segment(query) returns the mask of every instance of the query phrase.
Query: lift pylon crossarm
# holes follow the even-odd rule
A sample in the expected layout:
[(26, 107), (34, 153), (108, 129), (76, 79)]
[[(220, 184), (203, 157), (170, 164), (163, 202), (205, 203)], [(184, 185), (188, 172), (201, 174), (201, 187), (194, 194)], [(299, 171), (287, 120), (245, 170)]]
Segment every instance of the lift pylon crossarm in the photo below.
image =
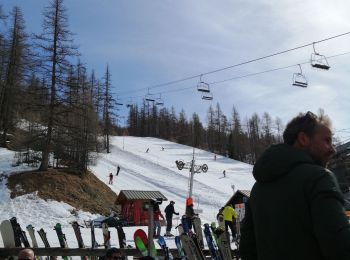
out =
[(327, 70), (329, 70), (330, 67), (327, 60), (325, 56), (320, 54), (316, 52), (315, 47), (315, 43), (313, 43), (313, 48), (314, 52), (311, 55), (311, 57), (310, 62), (312, 67)]

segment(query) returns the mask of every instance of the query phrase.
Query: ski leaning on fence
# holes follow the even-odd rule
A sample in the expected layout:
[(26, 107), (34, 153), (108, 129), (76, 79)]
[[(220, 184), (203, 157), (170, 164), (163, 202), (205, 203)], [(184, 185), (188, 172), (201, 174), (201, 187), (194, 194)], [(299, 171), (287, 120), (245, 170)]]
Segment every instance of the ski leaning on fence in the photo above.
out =
[[(60, 223), (57, 223), (54, 228), (54, 230), (55, 230), (58, 237), (58, 238), (60, 245), (61, 248), (68, 248), (68, 246), (65, 234), (62, 232), (62, 228)], [(71, 257), (63, 256), (62, 258), (65, 260), (71, 259)]]
[[(79, 249), (80, 248), (85, 248), (85, 247), (81, 233), (80, 227), (84, 227), (80, 225), (79, 225), (77, 221), (73, 221), (75, 222), (72, 222), (72, 226), (76, 237), (77, 239)], [(81, 258), (82, 260), (86, 260), (89, 258), (86, 256), (82, 256)]]
[(50, 248), (50, 245), (47, 239), (47, 237), (46, 233), (42, 227), (39, 231), (37, 231), (44, 244), (45, 248)]
[(198, 217), (194, 217), (193, 220), (193, 225), (194, 231), (196, 235), (199, 247), (202, 249), (204, 248), (203, 233), (202, 227), (201, 224), (201, 219)]
[(30, 245), (27, 238), (25, 231), (23, 231), (21, 227), (17, 221), (16, 217), (12, 217), (10, 220), (10, 221), (12, 225), (13, 230), (15, 239), (15, 243), (16, 247), (21, 247), (22, 242), (24, 246), (25, 247), (30, 247)]
[[(39, 231), (37, 231), (40, 237), (44, 244), (45, 248), (50, 248), (50, 245), (47, 239), (46, 233), (42, 227)], [(57, 259), (57, 257), (50, 256), (49, 259), (52, 260)]]
[(30, 224), (26, 226), (26, 228), (31, 239), (33, 247), (36, 248), (38, 247), (38, 244), (36, 239), (34, 227)]
[[(122, 227), (122, 226), (119, 225), (116, 227), (117, 231), (119, 246), (121, 248), (125, 248), (127, 247), (126, 242), (126, 236), (124, 231)], [(127, 260), (127, 257), (125, 256), (121, 258), (124, 260)]]
[(207, 224), (204, 224), (204, 232), (208, 247), (213, 260), (222, 260), (222, 257), (218, 248), (216, 242), (215, 242), (210, 229), (209, 224), (205, 223)]
[[(91, 221), (91, 227), (90, 225), (91, 233), (91, 248), (93, 249), (98, 247), (99, 246), (97, 242), (96, 243), (95, 232), (95, 225), (94, 221)], [(96, 260), (99, 258), (96, 256), (91, 256), (91, 260)]]
[(180, 238), (179, 236), (175, 236), (175, 242), (178, 252), (179, 258), (185, 260), (186, 258), (183, 248), (181, 243)]
[(182, 217), (182, 224), (181, 224), (177, 227), (180, 235), (179, 236), (183, 249), (188, 260), (204, 260), (205, 258), (203, 253), (198, 243), (196, 235), (191, 231), (190, 233), (190, 231), (186, 217)]
[(161, 247), (163, 251), (165, 256), (165, 260), (172, 260), (173, 258), (173, 256), (170, 251), (166, 244), (166, 242), (163, 236), (159, 236), (158, 240), (157, 241), (160, 246)]
[(229, 239), (229, 235), (227, 231), (219, 225), (219, 227), (215, 227), (213, 224), (211, 227), (212, 232), (216, 238), (217, 245), (220, 251), (220, 252), (222, 259), (226, 260), (228, 259), (232, 259), (231, 251), (231, 247)]
[(11, 222), (9, 220), (5, 220), (1, 222), (0, 227), (0, 231), (2, 236), (3, 242), (5, 248), (15, 247), (15, 239), (13, 230)]

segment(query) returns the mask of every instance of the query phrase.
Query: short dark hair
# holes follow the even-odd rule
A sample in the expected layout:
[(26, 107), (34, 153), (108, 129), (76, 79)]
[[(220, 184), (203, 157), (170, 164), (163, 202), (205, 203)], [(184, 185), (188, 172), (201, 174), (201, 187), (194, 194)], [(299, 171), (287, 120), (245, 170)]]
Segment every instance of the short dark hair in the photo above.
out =
[(113, 254), (118, 252), (118, 249), (114, 247), (113, 247), (109, 249), (108, 249), (106, 253), (106, 257), (112, 257)]
[(328, 127), (331, 125), (329, 117), (325, 115), (318, 116), (313, 113), (309, 111), (307, 113), (303, 114), (301, 113), (290, 121), (287, 125), (285, 130), (283, 134), (283, 139), (285, 144), (293, 145), (297, 139), (298, 133), (303, 132), (311, 138), (314, 134), (316, 127), (320, 124), (322, 124)]

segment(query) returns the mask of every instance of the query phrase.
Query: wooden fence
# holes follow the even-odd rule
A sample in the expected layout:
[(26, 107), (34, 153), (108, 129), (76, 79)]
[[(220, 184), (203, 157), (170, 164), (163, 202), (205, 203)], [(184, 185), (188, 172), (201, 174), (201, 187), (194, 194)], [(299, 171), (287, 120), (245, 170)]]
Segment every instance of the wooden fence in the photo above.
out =
[[(49, 248), (31, 248), (37, 256), (105, 256), (107, 249), (102, 249), (80, 248), (68, 248), (53, 247)], [(0, 248), (0, 259), (8, 258), (10, 256), (17, 256), (20, 251), (25, 248)], [(121, 256), (127, 256), (140, 257), (142, 256), (138, 250), (134, 248), (128, 249), (117, 249)], [(177, 249), (169, 249), (175, 258), (179, 255)], [(210, 257), (210, 253), (208, 249), (204, 249), (203, 252), (206, 257)], [(164, 256), (163, 250), (157, 248), (157, 254), (160, 256)], [(232, 256), (236, 256), (235, 255), (235, 251), (232, 251)], [(236, 257), (233, 259), (237, 259)]]

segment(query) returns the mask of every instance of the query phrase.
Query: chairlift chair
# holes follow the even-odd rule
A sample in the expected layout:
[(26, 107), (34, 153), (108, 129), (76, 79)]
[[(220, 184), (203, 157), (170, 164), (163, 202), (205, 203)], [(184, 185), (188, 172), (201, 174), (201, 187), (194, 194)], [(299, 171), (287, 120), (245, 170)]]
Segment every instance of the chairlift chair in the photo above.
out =
[(205, 100), (213, 100), (213, 96), (212, 93), (208, 92), (209, 93), (203, 93), (202, 95), (202, 99)]
[(119, 99), (117, 95), (115, 102), (116, 105), (119, 106), (123, 106), (123, 103), (121, 103), (121, 99), (120, 98)]
[(159, 106), (163, 106), (164, 104), (164, 102), (162, 98), (161, 97), (161, 93), (157, 99), (156, 98), (155, 105)]
[(202, 74), (200, 77), (200, 80), (198, 84), (197, 85), (197, 90), (200, 92), (209, 93), (210, 91), (210, 89), (209, 84), (203, 81), (202, 81), (201, 77), (202, 79)]
[(302, 87), (306, 88), (308, 86), (308, 82), (305, 76), (306, 75), (303, 75), (302, 71), (301, 66), (302, 65), (298, 64), (300, 69), (300, 72), (298, 73), (294, 73), (293, 76), (293, 84), (291, 85), (295, 86)]
[(155, 101), (154, 96), (155, 95), (150, 94), (148, 89), (148, 92), (145, 97), (145, 100), (149, 102), (154, 102)]
[(314, 53), (311, 54), (311, 57), (310, 62), (312, 67), (321, 69), (328, 70), (330, 67), (327, 60), (325, 56), (320, 54), (315, 51), (315, 46), (314, 42), (313, 45)]

